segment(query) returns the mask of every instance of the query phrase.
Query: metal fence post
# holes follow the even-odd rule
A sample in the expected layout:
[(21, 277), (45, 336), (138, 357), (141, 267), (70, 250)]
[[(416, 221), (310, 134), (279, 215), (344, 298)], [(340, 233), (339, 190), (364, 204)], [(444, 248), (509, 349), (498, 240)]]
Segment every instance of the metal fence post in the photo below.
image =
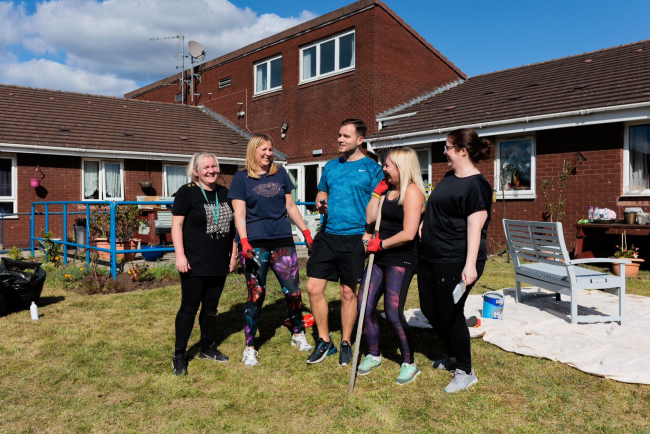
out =
[[(67, 204), (63, 202), (63, 233), (62, 237), (63, 241), (67, 242)], [(69, 247), (65, 244), (62, 244), (63, 250), (63, 266), (67, 265), (67, 247)]]
[(115, 212), (115, 202), (110, 202), (110, 217), (111, 225), (110, 248), (110, 269), (113, 279), (116, 279), (116, 267), (117, 269), (116, 260), (116, 247)]
[(31, 207), (31, 211), (30, 232), (30, 244), (31, 256), (34, 257), (34, 238), (35, 210), (34, 203), (32, 203)]
[(85, 249), (86, 257), (86, 264), (87, 268), (88, 268), (90, 261), (90, 239), (89, 235), (90, 231), (89, 229), (90, 223), (90, 214), (89, 205), (90, 204), (86, 203), (86, 234), (85, 241), (86, 245)]

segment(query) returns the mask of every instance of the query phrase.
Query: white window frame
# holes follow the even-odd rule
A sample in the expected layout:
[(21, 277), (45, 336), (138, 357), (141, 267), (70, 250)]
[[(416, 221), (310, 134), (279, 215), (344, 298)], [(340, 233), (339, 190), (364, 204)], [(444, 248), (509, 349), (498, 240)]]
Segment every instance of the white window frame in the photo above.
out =
[[(11, 154), (4, 154), (4, 152), (0, 158), (3, 159), (11, 160), (12, 165), (11, 174), (12, 187), (11, 196), (0, 196), (0, 202), (13, 202), (13, 207), (14, 213), (18, 213), (17, 202), (17, 160), (15, 155)], [(4, 219), (16, 219), (19, 217), (17, 216), (5, 216)]]
[(425, 185), (427, 182), (432, 185), (432, 148), (433, 144), (428, 146), (420, 147), (412, 147), (412, 149), (416, 152), (427, 151), (428, 177), (429, 178), (425, 181)]
[[(282, 90), (282, 78), (280, 86), (273, 87), (259, 92), (257, 92), (257, 68), (258, 66), (266, 63), (267, 71), (267, 78), (269, 86), (271, 85), (271, 62), (278, 59), (282, 59), (282, 55), (277, 55), (254, 64), (253, 72), (254, 78), (254, 96), (262, 95)], [(282, 69), (281, 72), (282, 75)]]
[(518, 190), (505, 191), (505, 199), (536, 199), (536, 185), (536, 139), (535, 135), (528, 135), (524, 136), (501, 137), (496, 140), (496, 152), (494, 166), (494, 187), (497, 193), (497, 200), (501, 200), (504, 196), (501, 190), (501, 184), (499, 179), (501, 168), (501, 159), (500, 155), (502, 142), (506, 142), (518, 140), (530, 140), (531, 146), (531, 189), (526, 191)]
[[(125, 180), (124, 167), (124, 162), (122, 160), (87, 158), (82, 158), (81, 165), (81, 201), (123, 201), (124, 199)], [(84, 192), (85, 176), (84, 163), (87, 161), (94, 161), (99, 162), (99, 187), (100, 197), (97, 199), (84, 199)], [(105, 188), (104, 183), (105, 173), (104, 166), (107, 163), (120, 165), (121, 191), (121, 196), (113, 198), (105, 199)]]
[[(186, 169), (187, 165), (175, 164), (170, 163), (166, 163), (164, 164), (163, 165), (163, 196), (167, 197), (171, 197), (171, 193), (170, 195), (168, 191), (167, 180), (167, 167), (171, 166), (176, 167), (182, 167)], [(187, 180), (190, 184), (191, 180), (188, 176)]]
[(645, 120), (644, 121), (628, 122), (624, 123), (624, 142), (623, 165), (623, 196), (628, 197), (637, 197), (650, 196), (650, 189), (629, 191), (629, 180), (630, 172), (629, 168), (630, 160), (629, 154), (630, 146), (630, 127), (641, 125), (650, 125), (649, 121)]
[[(308, 83), (354, 70), (356, 66), (356, 47), (357, 43), (355, 30), (351, 30), (340, 34), (335, 35), (326, 39), (320, 40), (314, 43), (300, 47), (299, 64), (299, 75), (300, 79), (299, 84)], [(355, 34), (354, 46), (355, 46), (353, 61), (351, 66), (339, 70), (340, 38), (351, 34)], [(320, 59), (321, 45), (335, 39), (335, 66), (333, 71), (324, 74), (320, 74)], [(316, 64), (317, 72), (315, 76), (305, 79), (303, 77), (303, 51), (315, 47), (316, 47)]]

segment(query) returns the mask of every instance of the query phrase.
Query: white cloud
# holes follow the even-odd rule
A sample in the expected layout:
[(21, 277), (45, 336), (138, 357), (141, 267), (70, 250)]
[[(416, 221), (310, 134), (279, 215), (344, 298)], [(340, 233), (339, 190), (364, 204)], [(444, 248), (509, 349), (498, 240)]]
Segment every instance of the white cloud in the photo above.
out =
[(36, 11), (31, 15), (25, 15), (24, 8), (8, 3), (0, 3), (0, 13), (11, 18), (0, 20), (0, 24), (8, 25), (13, 21), (12, 26), (1, 30), (5, 46), (22, 40), (22, 48), (36, 55), (63, 53), (70, 68), (77, 68), (97, 74), (115, 74), (120, 77), (144, 83), (175, 74), (176, 55), (181, 53), (176, 45), (177, 40), (150, 41), (150, 38), (176, 35), (176, 28), (184, 33), (186, 45), (189, 40), (199, 41), (206, 47), (207, 59), (212, 59), (313, 18), (314, 14), (306, 11), (295, 17), (283, 17), (273, 14), (258, 15), (249, 8), (241, 9), (226, 0), (108, 0), (69, 0), (67, 1), (45, 1), (36, 5)]
[(4, 83), (33, 87), (114, 96), (121, 96), (137, 87), (136, 83), (132, 80), (119, 78), (112, 74), (97, 74), (67, 66), (53, 61), (42, 59), (36, 59), (30, 61), (3, 65), (0, 75), (0, 79)]

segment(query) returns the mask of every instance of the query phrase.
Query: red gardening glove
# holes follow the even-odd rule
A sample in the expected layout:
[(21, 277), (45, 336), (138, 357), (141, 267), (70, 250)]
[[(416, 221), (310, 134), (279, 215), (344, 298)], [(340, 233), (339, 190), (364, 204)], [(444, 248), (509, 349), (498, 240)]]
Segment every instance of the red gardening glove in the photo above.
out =
[(382, 179), (379, 184), (375, 187), (374, 192), (375, 193), (380, 196), (384, 194), (389, 188), (389, 185), (385, 179)]
[(371, 253), (375, 253), (381, 250), (384, 250), (381, 248), (381, 244), (382, 240), (378, 237), (377, 237), (370, 239), (368, 245), (368, 252)]
[(311, 233), (309, 229), (305, 229), (302, 233), (304, 235), (305, 239), (305, 241), (307, 244), (308, 249), (310, 250), (312, 249), (313, 239)]
[(244, 258), (249, 259), (249, 260), (254, 258), (255, 252), (248, 240), (248, 238), (242, 238), (241, 241), (242, 250), (241, 253)]

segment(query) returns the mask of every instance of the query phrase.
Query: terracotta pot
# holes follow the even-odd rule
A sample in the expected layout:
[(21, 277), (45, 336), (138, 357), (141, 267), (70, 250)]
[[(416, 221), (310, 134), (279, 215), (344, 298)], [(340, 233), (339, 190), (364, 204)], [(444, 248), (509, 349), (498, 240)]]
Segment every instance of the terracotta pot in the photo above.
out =
[[(129, 241), (116, 241), (116, 250), (129, 250), (137, 248), (137, 243), (141, 241), (140, 239), (133, 239)], [(107, 238), (96, 238), (92, 244), (97, 247), (101, 248), (110, 249), (110, 243)], [(117, 260), (124, 256), (127, 261), (131, 261), (135, 260), (136, 253), (127, 253), (123, 254), (117, 254)], [(98, 254), (100, 259), (110, 260), (110, 253), (101, 251), (96, 251)]]
[[(640, 266), (644, 261), (644, 259), (636, 258), (620, 258), (632, 261), (632, 264), (625, 264), (625, 271), (626, 277), (634, 277), (638, 276)], [(615, 276), (620, 276), (619, 264), (612, 264), (612, 271)]]

